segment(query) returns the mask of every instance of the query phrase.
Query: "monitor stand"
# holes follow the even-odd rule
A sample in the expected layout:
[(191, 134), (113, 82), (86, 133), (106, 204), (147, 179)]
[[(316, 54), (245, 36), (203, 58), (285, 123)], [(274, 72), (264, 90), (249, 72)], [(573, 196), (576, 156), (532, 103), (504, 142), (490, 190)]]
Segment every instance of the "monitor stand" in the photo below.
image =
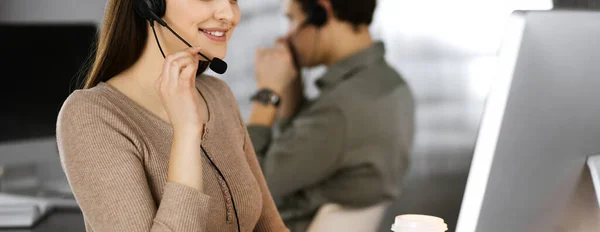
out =
[(595, 155), (588, 157), (587, 162), (588, 168), (589, 168), (593, 183), (595, 191), (598, 207), (600, 207), (600, 155)]
[(589, 156), (587, 160), (587, 168), (584, 167), (581, 171), (580, 177), (575, 185), (574, 191), (571, 195), (570, 199), (563, 211), (559, 222), (552, 232), (581, 232), (600, 231), (600, 155)]

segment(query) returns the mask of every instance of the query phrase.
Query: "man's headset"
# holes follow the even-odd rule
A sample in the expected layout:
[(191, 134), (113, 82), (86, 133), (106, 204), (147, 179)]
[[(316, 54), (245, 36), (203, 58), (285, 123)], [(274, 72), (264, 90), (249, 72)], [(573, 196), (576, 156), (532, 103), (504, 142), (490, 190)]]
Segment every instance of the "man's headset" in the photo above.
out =
[[(307, 16), (306, 20), (301, 24), (295, 33), (297, 33), (301, 30), (310, 25), (315, 26), (318, 30), (325, 25), (328, 19), (328, 14), (324, 7), (317, 3), (318, 0), (309, 0), (308, 2), (307, 13), (306, 11)], [(301, 70), (298, 54), (291, 40), (287, 41), (289, 47), (292, 54), (294, 65), (297, 70)]]
[[(138, 16), (149, 21), (151, 26), (153, 30), (154, 35), (162, 55), (165, 57), (164, 52), (163, 52), (154, 29), (154, 21), (167, 28), (171, 32), (179, 39), (189, 47), (193, 47), (174, 31), (168, 25), (162, 18), (166, 11), (166, 4), (165, 0), (136, 0), (135, 10)], [(227, 69), (227, 63), (220, 59), (215, 57), (216, 58), (211, 59), (201, 53), (197, 53), (210, 62), (209, 68), (216, 73), (221, 74), (225, 73)]]
[(325, 9), (325, 8), (317, 3), (318, 0), (309, 0), (309, 4), (306, 21), (302, 24), (301, 28), (310, 25), (312, 25), (318, 28), (320, 28), (324, 26), (327, 21), (328, 17), (327, 13)]

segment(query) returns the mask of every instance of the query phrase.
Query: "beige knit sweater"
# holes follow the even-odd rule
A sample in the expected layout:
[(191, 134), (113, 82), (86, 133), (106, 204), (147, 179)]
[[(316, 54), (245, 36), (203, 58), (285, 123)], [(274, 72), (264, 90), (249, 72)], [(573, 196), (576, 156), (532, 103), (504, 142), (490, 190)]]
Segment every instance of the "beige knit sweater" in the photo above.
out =
[(197, 87), (206, 100), (209, 110), (209, 120), (206, 125), (202, 145), (223, 174), (231, 189), (230, 190), (203, 154), (204, 191), (198, 191), (184, 185), (166, 181), (173, 128), (167, 123), (136, 103), (113, 87), (103, 82), (91, 89), (74, 91), (65, 102), (60, 111), (57, 124), (57, 141), (62, 164), (77, 201), (82, 210), (87, 231), (158, 231), (236, 232), (237, 228), (232, 199), (235, 204), (242, 231), (287, 231), (272, 200), (235, 100), (228, 86), (221, 80), (208, 76), (199, 76), (197, 80)]

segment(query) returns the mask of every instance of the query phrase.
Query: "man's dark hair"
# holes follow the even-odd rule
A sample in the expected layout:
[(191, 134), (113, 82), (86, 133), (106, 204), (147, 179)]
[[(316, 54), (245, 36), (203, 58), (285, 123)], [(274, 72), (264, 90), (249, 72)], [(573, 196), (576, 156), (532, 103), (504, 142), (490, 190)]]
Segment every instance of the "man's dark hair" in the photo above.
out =
[[(341, 21), (345, 21), (350, 23), (357, 29), (359, 25), (370, 25), (373, 19), (374, 12), (376, 7), (376, 0), (330, 0), (335, 17)], [(316, 2), (318, 0), (294, 0), (300, 4), (304, 12), (309, 12)]]

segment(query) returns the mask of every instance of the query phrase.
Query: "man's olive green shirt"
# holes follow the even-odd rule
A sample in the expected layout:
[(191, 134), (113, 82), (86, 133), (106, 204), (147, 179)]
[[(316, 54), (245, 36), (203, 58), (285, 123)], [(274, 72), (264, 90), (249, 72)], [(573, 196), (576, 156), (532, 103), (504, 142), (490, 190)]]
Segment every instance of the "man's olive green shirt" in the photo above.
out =
[(404, 79), (384, 61), (385, 48), (382, 42), (376, 42), (370, 47), (332, 65), (316, 83), (321, 92), (317, 99), (305, 103), (293, 117), (279, 122), (281, 134), (274, 139), (271, 128), (263, 126), (249, 125), (248, 129), (254, 148), (259, 159), (270, 190), (277, 203), (282, 217), (292, 231), (304, 231), (319, 206), (329, 202), (341, 204), (350, 207), (359, 207), (371, 205), (386, 200), (390, 200), (399, 195), (401, 181), (407, 168), (413, 138), (414, 116), (414, 103), (412, 94)]

